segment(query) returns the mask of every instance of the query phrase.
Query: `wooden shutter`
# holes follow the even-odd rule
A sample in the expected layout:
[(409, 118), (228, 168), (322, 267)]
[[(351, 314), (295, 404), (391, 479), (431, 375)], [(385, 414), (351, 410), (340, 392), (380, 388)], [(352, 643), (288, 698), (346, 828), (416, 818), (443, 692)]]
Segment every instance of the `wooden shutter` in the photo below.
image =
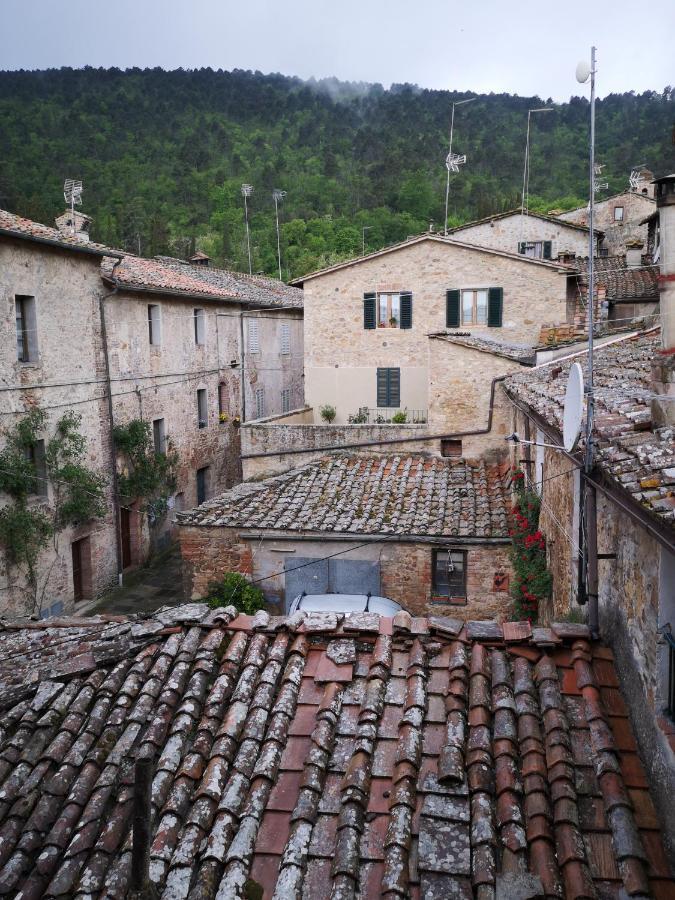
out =
[(389, 370), (386, 368), (377, 368), (377, 407), (384, 407), (388, 406), (389, 392), (389, 379), (388, 374)]
[(460, 323), (460, 290), (448, 290), (446, 293), (446, 327), (451, 328), (459, 327)]
[(410, 329), (412, 326), (412, 293), (408, 292), (400, 294), (400, 329)]
[(400, 407), (400, 368), (388, 368), (389, 378), (389, 394), (387, 406), (394, 407)]
[(552, 241), (543, 241), (543, 258), (549, 261), (552, 257)]
[(364, 296), (364, 329), (376, 329), (376, 293), (366, 293)]
[(488, 293), (488, 327), (502, 327), (503, 294), (503, 289), (500, 287), (490, 287)]

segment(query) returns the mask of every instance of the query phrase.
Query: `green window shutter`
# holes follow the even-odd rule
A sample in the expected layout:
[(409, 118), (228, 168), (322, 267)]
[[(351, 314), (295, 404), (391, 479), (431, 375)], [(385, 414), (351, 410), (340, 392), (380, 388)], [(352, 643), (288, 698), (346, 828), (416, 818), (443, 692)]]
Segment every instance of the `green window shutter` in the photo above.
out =
[(408, 292), (400, 294), (400, 329), (410, 329), (412, 326), (412, 293)]
[(376, 329), (376, 293), (366, 293), (364, 296), (364, 329)]
[(547, 260), (552, 259), (552, 241), (543, 241), (543, 258)]
[(525, 253), (525, 242), (519, 242), (518, 245), (518, 253), (524, 255)]
[(400, 407), (400, 368), (389, 368), (389, 402), (387, 405), (391, 407)]
[(388, 368), (377, 368), (377, 407), (384, 407), (388, 406), (389, 387)]
[(451, 328), (455, 328), (460, 326), (460, 291), (458, 290), (450, 290), (446, 291), (446, 327)]
[(502, 327), (503, 296), (503, 289), (500, 287), (490, 287), (488, 293), (488, 327)]

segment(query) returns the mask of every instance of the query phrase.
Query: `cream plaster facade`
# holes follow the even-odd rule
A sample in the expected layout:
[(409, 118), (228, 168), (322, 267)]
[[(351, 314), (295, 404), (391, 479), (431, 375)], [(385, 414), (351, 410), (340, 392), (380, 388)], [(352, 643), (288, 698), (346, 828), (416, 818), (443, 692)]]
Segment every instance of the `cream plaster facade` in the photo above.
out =
[[(460, 241), (513, 253), (518, 253), (520, 243), (551, 242), (551, 258), (556, 259), (559, 254), (573, 254), (579, 256), (587, 256), (589, 247), (589, 235), (587, 227), (571, 227), (559, 219), (531, 214), (523, 214), (519, 211), (508, 214), (500, 215), (474, 223), (469, 223), (452, 230), (451, 235)], [(602, 228), (598, 222), (596, 228)], [(580, 222), (579, 225), (588, 225)]]

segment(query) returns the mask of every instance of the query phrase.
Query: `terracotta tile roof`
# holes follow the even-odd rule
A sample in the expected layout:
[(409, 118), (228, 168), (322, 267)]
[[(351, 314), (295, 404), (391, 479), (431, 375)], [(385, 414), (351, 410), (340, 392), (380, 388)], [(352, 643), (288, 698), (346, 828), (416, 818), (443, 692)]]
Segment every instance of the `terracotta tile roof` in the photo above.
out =
[[(506, 218), (521, 215), (521, 209), (517, 208), (501, 213), (490, 215), (480, 219), (471, 221), (448, 230), (448, 234), (454, 234), (475, 226)], [(559, 216), (548, 215), (540, 213), (529, 211), (525, 214), (531, 218), (535, 218), (555, 225), (559, 227), (561, 226), (588, 233), (590, 229), (588, 225), (571, 222), (564, 219)], [(598, 234), (604, 234), (603, 230), (596, 227), (593, 231)]]
[(470, 334), (439, 333), (429, 335), (430, 338), (442, 340), (449, 343), (456, 344), (480, 351), (503, 357), (525, 365), (534, 363), (536, 356), (536, 347), (509, 344)]
[(193, 265), (166, 257), (159, 259), (148, 259), (132, 256), (125, 256), (121, 264), (113, 269), (115, 261), (106, 259), (102, 263), (103, 278), (113, 278), (120, 286), (162, 292), (195, 295), (209, 299), (231, 299), (264, 308), (275, 307), (286, 307), (303, 308), (303, 294), (302, 290), (263, 276), (250, 276), (218, 268)]
[[(666, 861), (656, 816), (608, 649), (589, 640), (586, 626), (566, 625), (530, 630), (527, 624), (466, 623), (445, 619), (312, 616), (300, 622), (258, 614), (254, 619), (193, 604), (132, 625), (148, 629), (143, 642), (71, 673), (43, 672), (14, 698), (5, 692), (0, 701), (0, 894), (24, 898), (127, 897), (130, 885), (134, 760), (150, 759), (152, 772), (149, 874), (158, 895), (169, 900), (258, 896), (288, 900), (305, 897), (417, 898), (566, 897), (672, 896), (675, 889)], [(35, 631), (44, 628), (43, 657), (63, 655), (64, 637), (71, 636), (71, 654), (81, 658), (91, 651), (85, 621), (75, 636), (72, 625), (46, 625), (0, 634), (2, 657), (35, 647)]]
[[(598, 440), (598, 466), (638, 503), (661, 520), (675, 526), (675, 436), (671, 428), (652, 428), (651, 417), (651, 367), (661, 348), (659, 330), (654, 330), (600, 347), (594, 354), (594, 378), (596, 402), (595, 423)], [(558, 429), (562, 428), (563, 409), (569, 368), (572, 362), (579, 361), (585, 370), (587, 356), (585, 352), (563, 361), (558, 360), (523, 373), (515, 373), (506, 379), (505, 386), (508, 392)]]
[(18, 238), (31, 240), (55, 246), (100, 256), (105, 255), (121, 258), (123, 252), (109, 248), (103, 245), (90, 241), (81, 241), (71, 235), (65, 234), (56, 228), (37, 223), (4, 210), (0, 210), (0, 233)]
[(401, 455), (358, 455), (334, 454), (287, 473), (258, 482), (244, 483), (195, 509), (176, 515), (179, 524), (240, 527), (289, 531), (311, 531), (366, 534), (445, 535), (481, 537), (506, 537), (508, 533), (508, 493), (504, 481), (506, 469), (479, 462), (444, 459), (419, 454)]
[[(658, 277), (660, 268), (656, 265), (648, 265), (637, 267), (627, 267), (625, 255), (618, 257), (599, 257), (594, 260), (598, 287), (604, 287), (607, 300), (614, 301), (637, 299), (655, 301), (659, 301)], [(584, 259), (582, 263), (584, 271), (576, 277), (585, 297), (588, 293), (588, 260)]]

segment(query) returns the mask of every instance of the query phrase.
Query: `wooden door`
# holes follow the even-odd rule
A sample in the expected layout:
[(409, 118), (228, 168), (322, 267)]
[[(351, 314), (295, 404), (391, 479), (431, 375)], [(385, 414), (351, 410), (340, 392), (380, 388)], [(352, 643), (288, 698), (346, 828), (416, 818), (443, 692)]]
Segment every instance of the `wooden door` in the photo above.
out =
[(82, 558), (82, 541), (77, 541), (71, 544), (72, 554), (73, 582), (74, 592), (74, 600), (79, 601), (83, 599)]
[(131, 530), (130, 513), (129, 509), (122, 507), (120, 511), (121, 513), (121, 531), (122, 553), (122, 560), (123, 570), (132, 565), (131, 544)]

